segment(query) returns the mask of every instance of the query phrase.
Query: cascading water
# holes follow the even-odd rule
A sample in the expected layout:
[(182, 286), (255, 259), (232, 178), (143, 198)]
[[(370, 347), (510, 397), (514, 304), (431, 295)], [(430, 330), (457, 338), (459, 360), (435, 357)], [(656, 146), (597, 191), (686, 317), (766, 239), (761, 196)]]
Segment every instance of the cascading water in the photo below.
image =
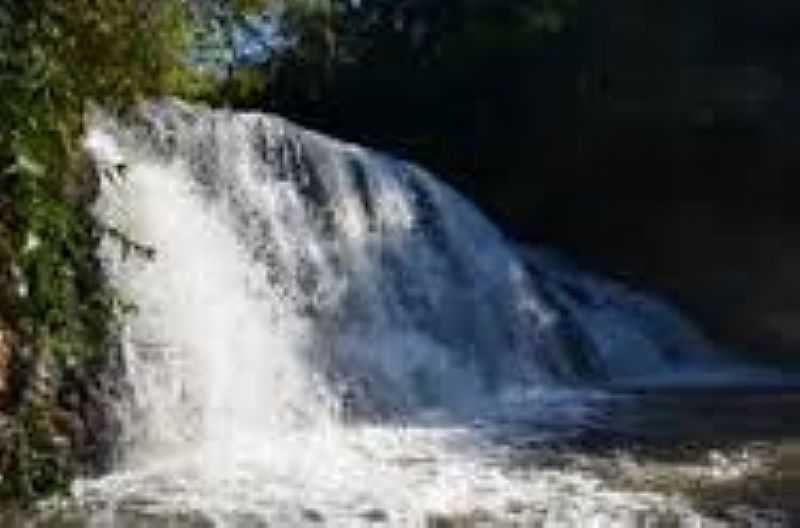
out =
[[(419, 527), (439, 515), (487, 515), (496, 522), (555, 525), (625, 525), (647, 512), (667, 510), (692, 515), (682, 504), (663, 498), (606, 491), (590, 479), (549, 470), (525, 471), (506, 466), (507, 445), (498, 439), (502, 428), (524, 423), (528, 433), (583, 427), (594, 418), (591, 394), (563, 388), (584, 375), (612, 378), (652, 371), (673, 371), (681, 364), (710, 354), (701, 338), (675, 314), (641, 297), (622, 303), (623, 292), (590, 293), (589, 310), (579, 307), (583, 286), (544, 254), (531, 258), (532, 273), (501, 236), (471, 205), (418, 167), (306, 131), (277, 117), (209, 110), (170, 102), (147, 105), (132, 125), (96, 115), (85, 142), (106, 178), (95, 211), (105, 224), (154, 250), (152, 260), (124, 254), (113, 237), (104, 243), (101, 257), (114, 284), (137, 308), (128, 321), (123, 345), (129, 390), (118, 405), (124, 428), (118, 469), (103, 479), (79, 483), (76, 494), (97, 512), (96, 523), (111, 525), (125, 508), (155, 516), (196, 512), (220, 526), (383, 523)], [(636, 347), (636, 359), (621, 356)]]

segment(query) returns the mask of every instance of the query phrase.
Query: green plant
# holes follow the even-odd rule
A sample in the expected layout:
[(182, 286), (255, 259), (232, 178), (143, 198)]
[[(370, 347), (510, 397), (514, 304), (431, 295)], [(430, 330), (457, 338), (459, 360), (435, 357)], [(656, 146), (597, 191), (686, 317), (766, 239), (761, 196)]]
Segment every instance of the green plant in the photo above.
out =
[(31, 498), (64, 488), (74, 474), (86, 468), (86, 460), (80, 460), (76, 420), (91, 397), (87, 388), (111, 358), (119, 315), (128, 307), (108, 285), (94, 253), (102, 236), (110, 235), (119, 241), (123, 251), (148, 249), (96, 221), (89, 211), (101, 177), (93, 170), (80, 145), (86, 113), (94, 104), (121, 115), (144, 99), (172, 95), (195, 99), (219, 100), (219, 82), (193, 67), (187, 58), (203, 11), (197, 6), (216, 7), (234, 14), (263, 5), (261, 0), (212, 1), (148, 0), (0, 0), (0, 271), (0, 321), (18, 337), (9, 379), (13, 397), (0, 414), (8, 416), (9, 426), (0, 429), (4, 441), (0, 453), (0, 497)]

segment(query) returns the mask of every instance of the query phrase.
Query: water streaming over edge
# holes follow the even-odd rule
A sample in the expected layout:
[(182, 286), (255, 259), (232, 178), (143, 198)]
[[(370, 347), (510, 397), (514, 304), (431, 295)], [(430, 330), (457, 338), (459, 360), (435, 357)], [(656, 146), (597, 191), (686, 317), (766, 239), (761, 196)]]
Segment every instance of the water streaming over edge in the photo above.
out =
[(301, 129), (277, 117), (216, 111), (171, 102), (146, 105), (135, 124), (124, 125), (101, 115), (95, 118), (85, 143), (107, 176), (96, 213), (104, 222), (155, 250), (155, 259), (125, 258), (114, 240), (104, 242), (103, 261), (116, 286), (137, 305), (124, 340), (129, 397), (117, 403), (124, 424), (118, 469), (100, 480), (79, 482), (75, 490), (98, 526), (113, 526), (124, 510), (160, 516), (197, 512), (218, 526), (313, 525), (349, 526), (379, 522), (399, 526), (421, 526), (441, 516), (484, 515), (489, 523), (556, 526), (626, 526), (669, 515), (686, 523), (700, 520), (681, 499), (651, 494), (614, 492), (582, 472), (511, 465), (513, 443), (576, 433), (599, 419), (601, 394), (569, 387), (582, 376), (616, 379), (656, 373), (669, 375), (713, 361), (715, 353), (692, 327), (663, 305), (572, 273), (543, 254), (533, 257), (533, 274), (473, 206), (416, 166)]

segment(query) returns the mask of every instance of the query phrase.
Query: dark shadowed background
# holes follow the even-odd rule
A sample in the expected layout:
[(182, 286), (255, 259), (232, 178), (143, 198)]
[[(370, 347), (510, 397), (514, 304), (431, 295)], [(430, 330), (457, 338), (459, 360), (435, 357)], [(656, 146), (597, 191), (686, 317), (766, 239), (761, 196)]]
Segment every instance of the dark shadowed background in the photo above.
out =
[(387, 18), (403, 12), (403, 24), (365, 25), (357, 36), (343, 32), (342, 41), (359, 44), (353, 58), (343, 53), (325, 69), (301, 54), (287, 62), (271, 87), (269, 107), (303, 123), (423, 162), (470, 196), (515, 239), (561, 247), (585, 265), (663, 293), (701, 322), (710, 334), (750, 354), (783, 361), (800, 349), (800, 282), (794, 276), (800, 268), (800, 182), (800, 32), (800, 4), (792, 0), (771, 0), (768, 6), (739, 0), (585, 0), (577, 4), (540, 2), (545, 8), (531, 26), (517, 7), (525, 2), (402, 2), (384, 10)]

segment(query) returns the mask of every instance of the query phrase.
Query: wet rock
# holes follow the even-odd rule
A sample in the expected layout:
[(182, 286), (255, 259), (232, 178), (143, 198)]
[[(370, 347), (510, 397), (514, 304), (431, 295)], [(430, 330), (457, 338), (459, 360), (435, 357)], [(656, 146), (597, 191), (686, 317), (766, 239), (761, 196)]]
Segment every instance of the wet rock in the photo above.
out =
[(468, 516), (457, 515), (449, 516), (438, 514), (428, 516), (425, 526), (427, 528), (473, 528), (474, 524)]
[(362, 518), (372, 523), (383, 523), (387, 522), (389, 518), (388, 514), (383, 510), (378, 508), (375, 508), (364, 511), (361, 515)]
[(517, 524), (505, 524), (485, 510), (477, 509), (468, 513), (440, 514), (432, 514), (427, 517), (425, 524), (426, 528), (473, 528), (484, 527), (517, 526)]
[(513, 500), (509, 501), (506, 507), (507, 512), (514, 515), (518, 515), (523, 513), (527, 507), (525, 503), (519, 500)]
[(314, 523), (324, 523), (324, 516), (318, 511), (314, 509), (308, 508), (302, 509), (302, 515), (304, 520)]
[(68, 447), (74, 444), (81, 445), (86, 441), (86, 433), (82, 418), (75, 413), (59, 408), (53, 408), (49, 413), (49, 419), (50, 425), (54, 433), (53, 440), (60, 439), (61, 443)]

